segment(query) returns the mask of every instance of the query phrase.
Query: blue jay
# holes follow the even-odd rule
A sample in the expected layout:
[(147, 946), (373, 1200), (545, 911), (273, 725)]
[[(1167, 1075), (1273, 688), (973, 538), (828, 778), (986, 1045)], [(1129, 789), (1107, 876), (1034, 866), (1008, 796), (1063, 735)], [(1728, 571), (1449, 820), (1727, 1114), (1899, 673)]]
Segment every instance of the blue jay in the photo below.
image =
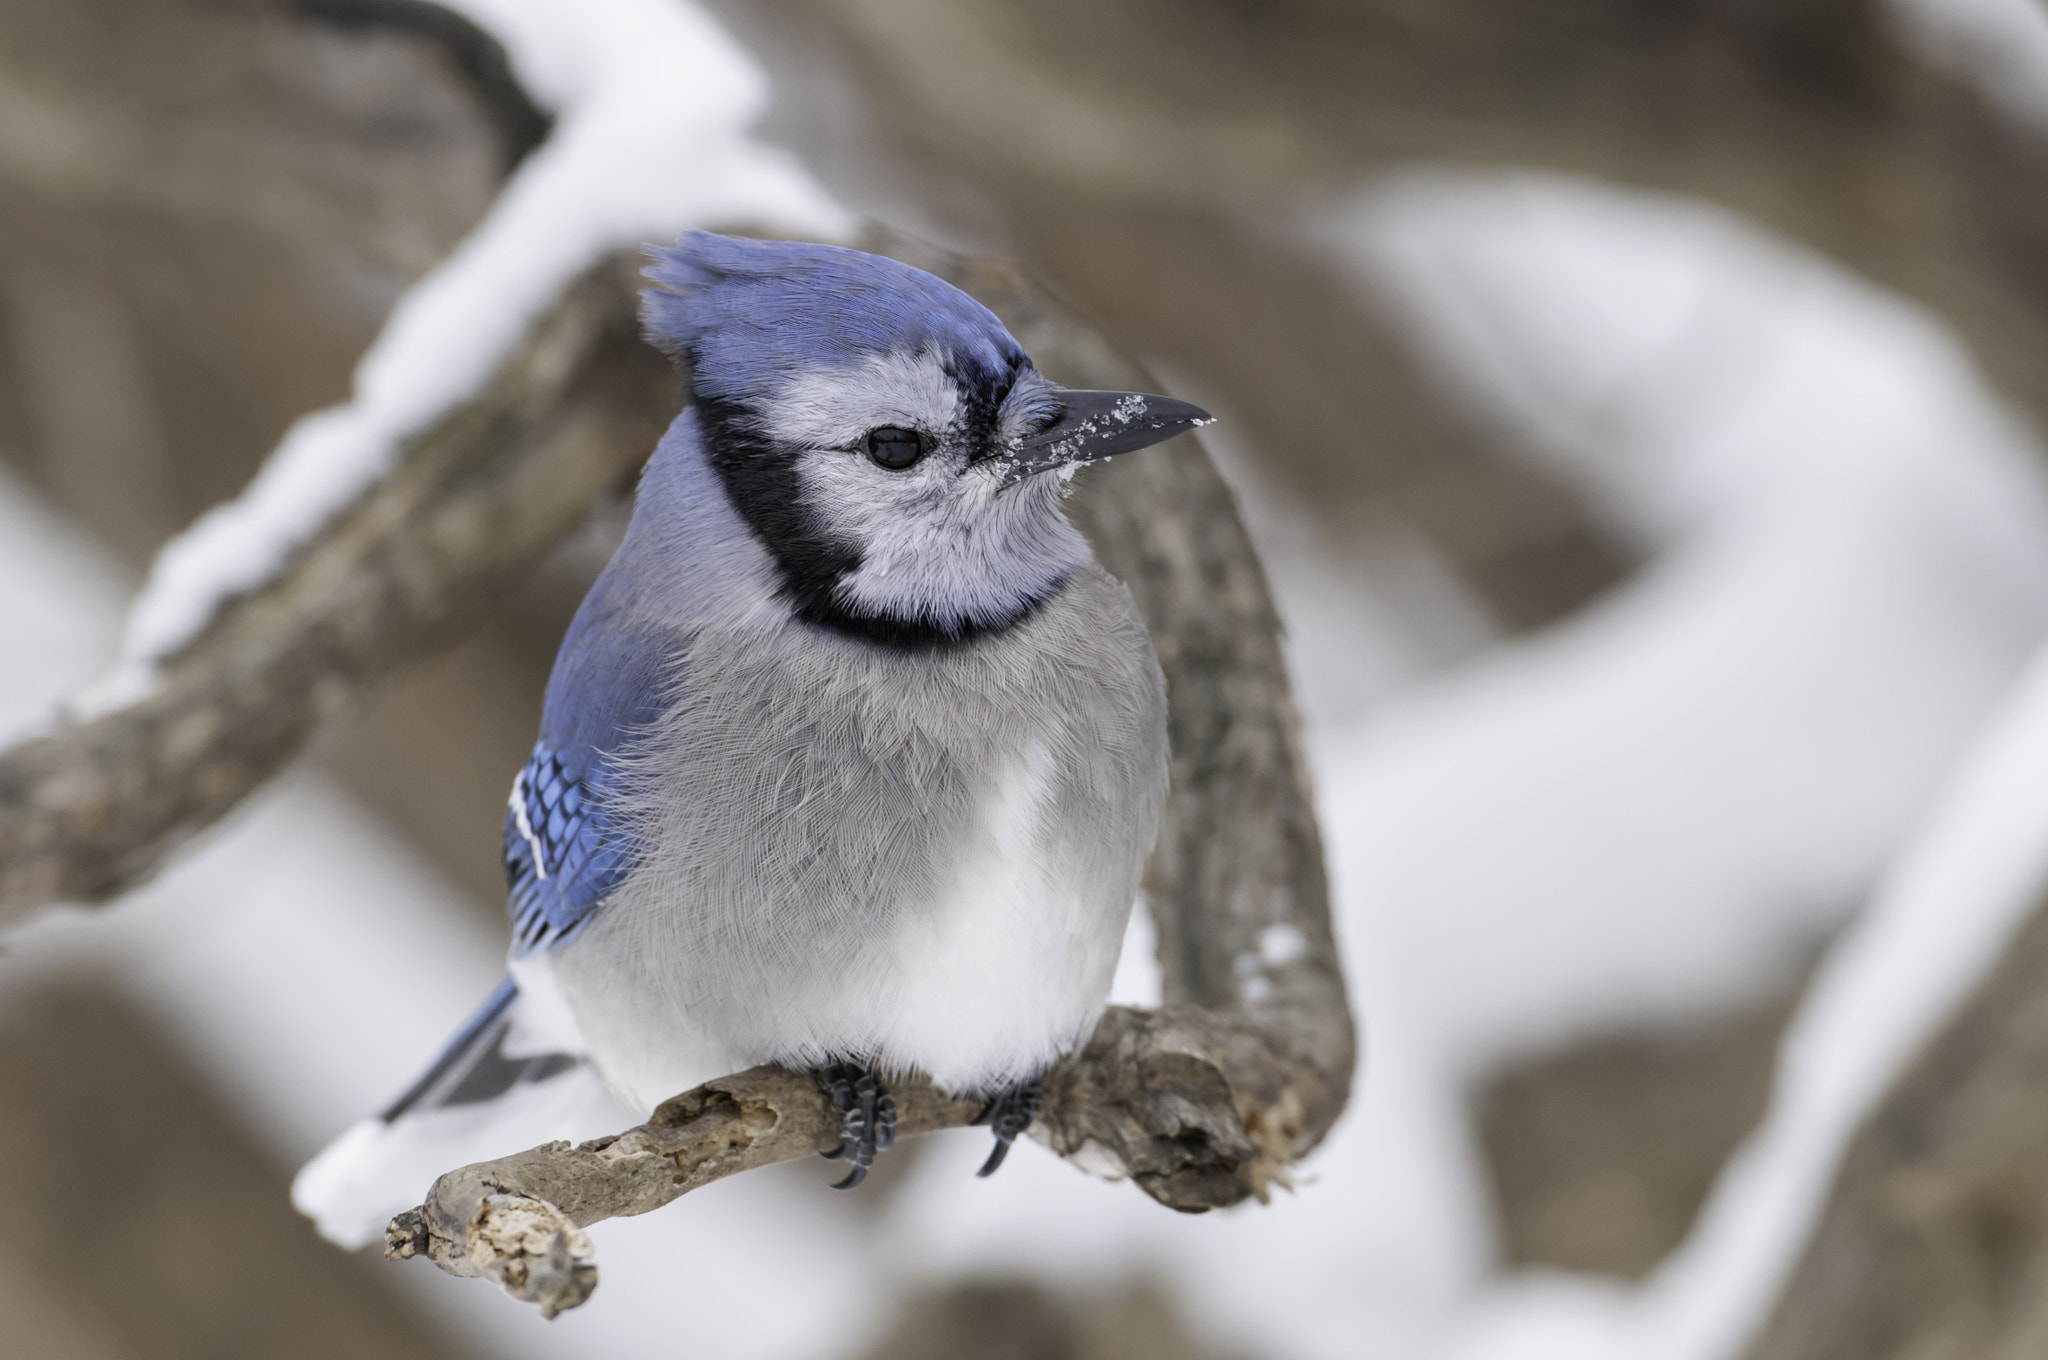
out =
[[(653, 256), (641, 312), (649, 338), (688, 365), (692, 399), (651, 456), (624, 541), (573, 619), (552, 672), (537, 746), (514, 782), (503, 836), (513, 930), (509, 976), (413, 1087), (306, 1167), (294, 1196), (335, 1237), (362, 1236), (385, 1206), (341, 1226), (380, 1166), (433, 1174), (394, 1150), (411, 1128), (540, 1092), (585, 1069), (638, 1110), (722, 1073), (768, 1062), (815, 1071), (841, 1115), (842, 1188), (858, 1184), (892, 1132), (888, 1080), (911, 1071), (983, 1102), (996, 1142), (981, 1174), (992, 1172), (1037, 1109), (1039, 1075), (1087, 1036), (1101, 1011), (1168, 787), (1164, 681), (1136, 609), (1062, 513), (1063, 486), (1081, 464), (1163, 440), (1209, 420), (1196, 406), (1159, 396), (1063, 389), (1043, 377), (994, 315), (943, 280), (892, 260), (828, 246), (691, 234)], [(387, 1204), (413, 1204), (426, 1185), (406, 1183)]]

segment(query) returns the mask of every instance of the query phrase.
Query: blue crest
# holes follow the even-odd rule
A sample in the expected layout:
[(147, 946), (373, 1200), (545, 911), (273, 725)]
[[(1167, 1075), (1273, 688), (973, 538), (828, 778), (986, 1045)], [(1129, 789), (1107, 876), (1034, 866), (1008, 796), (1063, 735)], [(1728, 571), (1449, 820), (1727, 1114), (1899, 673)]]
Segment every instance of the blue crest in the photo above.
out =
[(740, 403), (764, 394), (792, 374), (815, 368), (841, 366), (872, 354), (930, 349), (945, 356), (955, 371), (986, 382), (1028, 361), (1021, 348), (990, 310), (936, 276), (891, 259), (835, 246), (743, 239), (696, 231), (686, 233), (674, 248), (650, 247), (647, 277), (658, 286), (642, 290), (642, 319), (649, 341), (689, 361), (699, 396)]

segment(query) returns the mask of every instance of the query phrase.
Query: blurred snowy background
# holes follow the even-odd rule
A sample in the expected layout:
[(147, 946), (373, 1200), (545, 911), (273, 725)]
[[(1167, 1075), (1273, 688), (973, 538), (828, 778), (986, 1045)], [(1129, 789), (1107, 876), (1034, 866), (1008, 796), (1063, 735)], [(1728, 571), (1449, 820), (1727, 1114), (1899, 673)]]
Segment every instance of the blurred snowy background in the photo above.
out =
[[(619, 528), (614, 506), (465, 645), (401, 682), (319, 753), (111, 911), (52, 911), (6, 939), (0, 975), (0, 1354), (47, 1357), (370, 1356), (1071, 1357), (1734, 1359), (1766, 1317), (1855, 1126), (2036, 900), (2048, 854), (2048, 675), (2028, 667), (2048, 624), (2048, 466), (2017, 347), (1986, 355), (2018, 300), (1980, 297), (1967, 342), (1854, 249), (1823, 255), (1788, 229), (1585, 158), (1522, 156), (1515, 98), (1560, 99), (1504, 79), (1460, 158), (1419, 156), (1376, 31), (1341, 5), (1016, 4), (459, 0), (472, 29), (412, 0), (0, 0), (0, 731), (24, 732), (110, 668), (158, 547), (278, 455), (357, 486), (408, 420), (460, 396), (558, 285), (603, 250), (698, 225), (845, 238), (864, 218), (1025, 263), (1172, 386), (1223, 416), (1208, 445), (1236, 486), (1287, 620), (1365, 1060), (1350, 1110), (1291, 1196), (1191, 1220), (1028, 1148), (990, 1183), (971, 1179), (980, 1141), (942, 1136), (892, 1154), (860, 1195), (826, 1195), (823, 1167), (778, 1167), (595, 1230), (606, 1281), (592, 1304), (549, 1325), (481, 1284), (332, 1252), (285, 1205), (289, 1170), (398, 1085), (496, 978), (504, 945), (496, 827), (560, 631)], [(2027, 0), (1901, 0), (1882, 33), (2018, 132), (2048, 120), (2048, 17)], [(1590, 22), (1554, 78), (1569, 91), (1601, 61), (1654, 74), (1664, 30)], [(1646, 96), (1641, 156), (1715, 157)], [(161, 570), (125, 645), (147, 650), (190, 589)], [(1118, 984), (1135, 1001), (1152, 987), (1139, 938)], [(1750, 207), (1741, 161), (1714, 171)]]

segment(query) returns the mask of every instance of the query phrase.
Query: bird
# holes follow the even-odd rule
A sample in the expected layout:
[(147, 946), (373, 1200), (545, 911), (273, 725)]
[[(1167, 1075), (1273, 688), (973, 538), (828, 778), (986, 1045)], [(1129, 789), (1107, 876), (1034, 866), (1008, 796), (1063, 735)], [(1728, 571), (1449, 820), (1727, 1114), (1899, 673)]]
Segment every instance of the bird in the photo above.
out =
[(979, 1174), (992, 1174), (1041, 1106), (1043, 1075), (1084, 1040), (1100, 1016), (1168, 791), (1166, 685), (1138, 609), (1063, 512), (1077, 468), (1211, 422), (1200, 407), (1162, 395), (1065, 389), (1043, 376), (996, 315), (948, 282), (896, 260), (838, 246), (688, 232), (672, 247), (649, 247), (642, 328), (687, 374), (689, 400), (646, 462), (624, 538), (569, 625), (549, 679), (537, 744), (512, 783), (502, 837), (512, 935), (506, 978), (407, 1090), (307, 1164), (293, 1198), (335, 1240), (368, 1239), (391, 1212), (417, 1202), (451, 1131), (473, 1141), (502, 1107), (523, 1110), (496, 1137), (555, 1138), (578, 1080), (638, 1112), (708, 1079), (765, 1062), (813, 1072), (839, 1116), (840, 1189), (858, 1185), (894, 1132), (890, 1084), (912, 1074), (981, 1105), (995, 1143)]

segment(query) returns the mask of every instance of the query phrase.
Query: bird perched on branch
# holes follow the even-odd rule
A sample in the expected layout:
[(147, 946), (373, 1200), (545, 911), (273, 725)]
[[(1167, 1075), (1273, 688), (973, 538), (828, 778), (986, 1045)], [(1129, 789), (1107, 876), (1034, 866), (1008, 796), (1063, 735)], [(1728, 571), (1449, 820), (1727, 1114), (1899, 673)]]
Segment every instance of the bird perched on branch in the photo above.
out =
[(306, 1167), (294, 1197), (333, 1237), (366, 1237), (458, 1160), (433, 1167), (437, 1129), (473, 1134), (495, 1109), (525, 1108), (525, 1141), (549, 1139), (571, 1072), (591, 1072), (641, 1111), (704, 1080), (763, 1062), (814, 1070), (841, 1114), (842, 1188), (857, 1184), (891, 1132), (890, 1078), (917, 1071), (950, 1092), (983, 1098), (996, 1140), (985, 1175), (1036, 1113), (1040, 1074), (1085, 1038), (1101, 1012), (1167, 788), (1162, 674), (1128, 592), (1102, 570), (1060, 506), (1077, 466), (1163, 440), (1209, 419), (1191, 404), (1144, 394), (1066, 390), (1045, 379), (994, 315), (943, 280), (895, 261), (840, 248), (693, 234), (653, 257), (642, 309), (647, 336), (686, 364), (693, 398), (654, 451), (623, 543), (576, 615), (554, 664), (538, 744), (513, 785), (504, 838), (514, 936), (509, 977), (413, 1087)]

